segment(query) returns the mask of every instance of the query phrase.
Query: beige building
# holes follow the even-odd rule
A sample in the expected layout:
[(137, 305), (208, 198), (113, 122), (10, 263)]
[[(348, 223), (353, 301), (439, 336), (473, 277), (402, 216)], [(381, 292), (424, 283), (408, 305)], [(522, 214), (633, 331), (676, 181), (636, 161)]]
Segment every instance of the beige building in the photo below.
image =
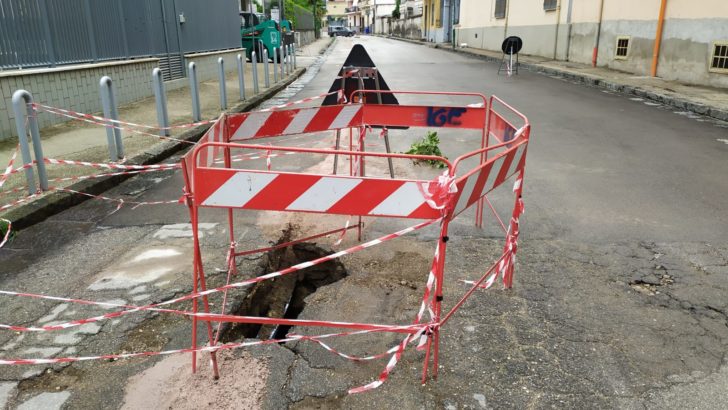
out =
[[(455, 43), (466, 43), (468, 47), (498, 50), (504, 38), (513, 35), (522, 37), (524, 45), (521, 53), (602, 66), (648, 76), (654, 71), (658, 77), (695, 84), (728, 87), (728, 0), (483, 0), (460, 0), (459, 24), (455, 26)], [(655, 48), (658, 28), (662, 30), (658, 48)], [(663, 4), (665, 13), (660, 17)]]
[(323, 18), (324, 22), (324, 27), (328, 27), (330, 25), (346, 25), (346, 14), (347, 0), (328, 0), (326, 3), (326, 8), (327, 12), (325, 17)]

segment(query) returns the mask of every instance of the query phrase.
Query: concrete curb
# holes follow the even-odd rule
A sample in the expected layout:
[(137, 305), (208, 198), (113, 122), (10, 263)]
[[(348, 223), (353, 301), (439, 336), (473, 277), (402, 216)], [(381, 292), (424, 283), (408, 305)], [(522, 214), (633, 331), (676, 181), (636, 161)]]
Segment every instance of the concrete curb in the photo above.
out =
[[(69, 208), (92, 198), (81, 195), (62, 192), (52, 192), (47, 195), (20, 206), (8, 212), (3, 217), (13, 222), (13, 230), (24, 229), (44, 220)], [(171, 156), (189, 145), (181, 142), (167, 141), (156, 144), (145, 152), (128, 159), (126, 164), (133, 165), (147, 165), (157, 163)], [(307, 69), (302, 67), (297, 69), (285, 81), (277, 83), (270, 88), (255, 96), (229, 109), (227, 113), (238, 113), (250, 111), (288, 86), (300, 77)], [(67, 189), (98, 195), (116, 186), (134, 175), (120, 175), (110, 177), (81, 181), (68, 186)], [(196, 127), (185, 132), (177, 138), (195, 143), (204, 134), (211, 125), (207, 124)]]
[[(636, 86), (628, 85), (608, 80), (598, 76), (576, 73), (551, 67), (546, 67), (537, 63), (528, 63), (520, 62), (520, 66), (530, 71), (552, 76), (558, 76), (590, 86), (620, 93), (631, 96), (635, 96), (705, 116), (724, 121), (728, 121), (728, 110), (657, 92)], [(463, 54), (490, 62), (500, 63), (500, 58), (481, 54), (461, 49), (443, 48), (421, 41), (396, 37), (379, 36), (379, 37), (397, 40), (426, 46), (446, 51)]]

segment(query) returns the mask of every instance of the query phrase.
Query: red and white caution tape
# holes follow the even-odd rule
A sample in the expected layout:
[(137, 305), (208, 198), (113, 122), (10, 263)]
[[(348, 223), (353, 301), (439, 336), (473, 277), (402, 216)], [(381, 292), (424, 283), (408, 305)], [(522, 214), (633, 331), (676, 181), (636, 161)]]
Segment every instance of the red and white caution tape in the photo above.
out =
[(8, 165), (2, 175), (0, 175), (0, 187), (1, 189), (7, 179), (12, 172), (13, 174), (13, 165), (17, 155), (19, 148), (19, 144), (18, 144), (11, 157)]
[(6, 244), (9, 239), (11, 234), (12, 222), (9, 220), (0, 217), (0, 221), (5, 222), (6, 224), (5, 228), (6, 230), (1, 241), (0, 242), (0, 248), (1, 248)]
[(157, 356), (198, 352), (210, 352), (262, 345), (273, 344), (277, 344), (303, 340), (314, 341), (341, 336), (346, 336), (386, 331), (387, 327), (379, 329), (374, 329), (351, 332), (334, 333), (317, 336), (310, 336), (294, 335), (281, 339), (260, 340), (237, 343), (210, 346), (210, 345), (199, 347), (194, 349), (190, 348), (168, 350), (164, 351), (151, 351), (130, 353), (87, 356), (82, 356), (58, 358), (32, 358), (0, 359), (0, 365), (27, 365), (50, 364), (66, 363), (99, 360), (116, 360), (143, 357)]
[[(387, 381), (389, 376), (396, 366), (400, 359), (407, 345), (419, 339), (417, 349), (423, 349), (429, 336), (428, 330), (430, 330), (432, 325), (424, 325), (416, 334), (408, 334), (396, 348), (390, 360), (380, 374), (377, 380), (365, 385), (351, 389), (348, 392), (352, 394), (360, 393), (372, 390), (377, 388)], [(432, 306), (432, 290), (436, 282), (436, 277), (434, 272), (439, 262), (439, 245), (438, 243), (433, 260), (421, 304), (420, 308), (413, 322), (415, 324), (420, 324), (425, 311), (428, 311), (432, 320), (435, 316), (431, 308)]]
[(126, 165), (114, 163), (97, 163), (82, 161), (67, 160), (48, 158), (44, 158), (44, 162), (51, 165), (71, 165), (84, 166), (102, 169), (111, 169), (134, 170), (159, 169), (174, 169), (181, 168), (181, 164), (161, 164), (139, 165)]
[(192, 128), (203, 125), (214, 123), (217, 120), (207, 120), (193, 123), (174, 125), (166, 127), (153, 126), (118, 120), (107, 118), (60, 108), (34, 103), (34, 108), (53, 113), (62, 114), (79, 118), (79, 119), (83, 118), (103, 123), (116, 124), (129, 127), (140, 128), (151, 130), (167, 130)]
[(32, 195), (31, 195), (24, 198), (21, 198), (4, 205), (0, 206), (0, 212), (1, 212), (14, 207), (21, 204), (29, 201), (41, 195), (37, 193)]
[[(105, 127), (109, 127), (151, 137), (179, 142), (194, 145), (195, 142), (184, 140), (177, 138), (155, 134), (141, 130), (132, 126), (127, 126), (115, 125), (119, 121), (111, 120), (103, 121), (94, 119), (92, 115), (77, 113), (79, 115), (74, 115), (74, 112), (47, 106), (40, 105), (36, 105), (36, 107), (42, 107), (45, 111), (72, 119), (81, 121)], [(139, 126), (145, 128), (157, 129), (157, 127), (145, 126)]]
[(221, 292), (227, 289), (242, 288), (266, 280), (275, 278), (330, 261), (340, 257), (354, 253), (399, 237), (438, 222), (441, 219), (437, 219), (424, 222), (347, 249), (310, 261), (305, 262), (274, 272), (243, 281), (204, 291), (187, 295), (155, 304), (143, 306), (126, 305), (69, 298), (49, 296), (44, 295), (9, 291), (0, 291), (0, 294), (12, 296), (26, 297), (88, 305), (93, 305), (108, 308), (124, 308), (129, 310), (118, 311), (90, 318), (73, 321), (55, 325), (38, 327), (25, 327), (0, 324), (0, 328), (10, 329), (16, 331), (30, 331), (34, 332), (53, 331), (113, 318), (141, 311), (156, 311), (164, 313), (174, 313), (209, 318), (223, 318), (221, 315), (195, 313), (186, 313), (160, 308), (162, 306), (167, 306), (177, 303)]

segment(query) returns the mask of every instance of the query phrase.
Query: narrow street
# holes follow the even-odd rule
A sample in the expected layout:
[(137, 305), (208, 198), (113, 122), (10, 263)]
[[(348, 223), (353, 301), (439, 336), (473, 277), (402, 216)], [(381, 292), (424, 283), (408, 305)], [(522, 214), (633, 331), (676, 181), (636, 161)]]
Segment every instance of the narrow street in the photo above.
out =
[[(353, 44), (363, 44), (392, 90), (475, 92), (498, 96), (528, 117), (532, 127), (526, 166), (523, 214), (514, 289), (478, 291), (443, 329), (439, 378), (420, 385), (423, 353), (409, 348), (387, 382), (374, 392), (347, 396), (347, 389), (376, 380), (388, 359), (361, 364), (344, 361), (311, 342), (232, 350), (220, 381), (212, 383), (208, 368), (184, 382), (201, 383), (203, 377), (215, 392), (209, 405), (273, 408), (723, 408), (728, 401), (728, 297), (728, 146), (725, 142), (728, 124), (621, 95), (522, 70), (516, 77), (497, 76), (498, 65), (443, 50), (379, 37), (338, 38), (291, 101), (327, 92)], [(21, 232), (11, 246), (0, 249), (0, 289), (126, 304), (153, 304), (191, 292), (192, 240), (187, 209), (180, 204), (116, 209), (116, 204), (89, 201)], [(349, 275), (309, 296), (299, 318), (407, 323), (417, 311), (438, 231), (429, 229), (341, 260)], [(22, 406), (80, 408), (158, 407), (145, 399), (154, 392), (184, 396), (176, 386), (161, 384), (155, 392), (144, 391), (134, 379), (161, 359), (145, 358), (55, 365), (3, 366), (0, 381), (0, 409)], [(146, 311), (58, 332), (32, 333), (0, 332), (0, 358), (61, 357), (189, 348), (190, 320)], [(474, 229), (472, 208), (452, 223), (446, 270), (445, 304), (450, 307), (467, 288), (459, 280), (479, 278), (503, 246), (492, 234), (493, 221), (486, 221), (486, 230)], [(236, 239), (241, 249), (266, 246), (278, 240), (288, 221), (297, 226), (298, 236), (343, 226), (345, 217), (326, 222), (294, 214), (238, 212)], [(1, 295), (2, 324), (47, 325), (102, 314), (99, 308)], [(182, 193), (182, 175), (178, 170), (136, 176), (104, 195), (138, 201), (176, 200)], [(229, 241), (225, 213), (205, 210), (201, 240), (211, 287), (225, 284), (225, 257)], [(362, 356), (383, 352), (399, 341), (395, 336), (331, 339), (336, 350)], [(447, 158), (478, 147), (479, 142), (440, 131), (441, 148)], [(367, 223), (364, 241), (410, 225), (408, 221), (379, 219)], [(424, 130), (392, 130), (392, 151), (402, 152), (424, 135)], [(294, 156), (273, 159), (273, 167), (294, 167), (322, 172), (323, 163)], [(177, 355), (159, 378), (179, 379), (189, 371), (189, 355)], [(242, 257), (238, 269), (245, 278), (258, 275), (262, 260)], [(330, 237), (319, 244), (336, 250), (357, 244), (351, 233), (339, 248)], [(303, 140), (320, 149), (330, 143), (328, 136)], [(401, 95), (399, 103), (424, 103), (425, 96)], [(415, 166), (411, 173), (432, 178), (438, 172)], [(245, 363), (258, 374), (233, 367)], [(206, 341), (206, 329), (200, 325), (200, 341)]]

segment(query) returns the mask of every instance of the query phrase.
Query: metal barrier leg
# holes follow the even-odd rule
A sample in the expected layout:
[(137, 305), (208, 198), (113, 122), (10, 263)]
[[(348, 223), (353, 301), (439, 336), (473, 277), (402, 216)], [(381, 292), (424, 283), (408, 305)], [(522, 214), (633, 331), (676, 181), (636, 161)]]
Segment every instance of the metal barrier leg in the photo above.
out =
[[(195, 265), (193, 271), (193, 292), (197, 294), (199, 282), (199, 290), (204, 292), (206, 288), (204, 272), (199, 244), (198, 229), (198, 209), (192, 204), (190, 208), (192, 229), (193, 235), (193, 240)], [(192, 341), (192, 348), (196, 350), (197, 342), (197, 325), (198, 321), (195, 315), (193, 316)], [(216, 352), (211, 352), (211, 359), (213, 370), (214, 379), (219, 379), (219, 373), (216, 356)], [(211, 345), (215, 342), (211, 322), (207, 321), (207, 326), (208, 338)], [(209, 305), (207, 296), (202, 296), (203, 306), (204, 313), (209, 313)], [(193, 298), (193, 312), (198, 313), (198, 298)], [(192, 355), (193, 361), (193, 373), (196, 372), (196, 354), (194, 351)]]
[[(100, 80), (99, 87), (99, 93), (100, 93), (104, 117), (109, 119), (118, 120), (117, 116), (113, 115), (112, 110), (111, 94), (113, 92), (111, 88), (112, 82), (111, 78), (107, 76), (103, 76)], [(110, 161), (115, 161), (121, 157), (118, 153), (117, 150), (115, 138), (115, 132), (116, 127), (113, 123), (109, 123), (106, 127), (107, 143)]]
[(220, 92), (220, 107), (223, 111), (227, 109), (227, 103), (226, 82), (224, 66), (224, 60), (221, 56), (218, 59), (218, 72)]
[[(12, 97), (12, 102), (19, 139), (23, 161), (25, 165), (32, 163), (27, 135), (30, 130), (40, 187), (44, 191), (48, 189), (48, 183), (43, 153), (42, 149), (37, 121), (37, 112), (33, 106), (33, 97), (27, 90), (16, 90)], [(25, 172), (28, 185), (28, 191), (31, 196), (36, 192), (35, 187), (34, 174), (32, 168), (28, 168)], [(27, 128), (26, 125), (26, 117), (27, 119)]]
[(196, 68), (196, 64), (194, 62), (190, 62), (188, 66), (188, 74), (190, 90), (191, 97), (192, 103), (192, 116), (193, 122), (197, 122), (201, 121), (201, 113), (199, 95), (199, 91)]
[(246, 100), (245, 81), (244, 75), (245, 71), (245, 62), (244, 58), (241, 54), (237, 54), (236, 58), (237, 60), (238, 75), (239, 85), (239, 90), (240, 100), (242, 101)]
[[(390, 144), (388, 136), (388, 131), (386, 128), (383, 130), (384, 136), (383, 134), (385, 145), (386, 151), (387, 153), (391, 153)], [(391, 157), (388, 157), (388, 165), (391, 179), (395, 178), (394, 174), (393, 161)]]
[(257, 54), (254, 50), (251, 54), (252, 74), (254, 92), (254, 96), (255, 95), (259, 94), (259, 88), (258, 71), (257, 58)]
[(162, 136), (170, 136), (169, 128), (169, 122), (167, 108), (166, 92), (165, 89), (161, 70), (158, 68), (154, 68), (152, 73), (154, 93), (155, 95), (158, 124), (161, 129), (159, 133)]
[[(338, 151), (340, 147), (340, 140), (341, 132), (338, 128), (335, 132), (335, 150)], [(335, 176), (337, 172), (338, 162), (338, 156), (339, 158), (338, 152), (334, 154), (333, 173)]]

